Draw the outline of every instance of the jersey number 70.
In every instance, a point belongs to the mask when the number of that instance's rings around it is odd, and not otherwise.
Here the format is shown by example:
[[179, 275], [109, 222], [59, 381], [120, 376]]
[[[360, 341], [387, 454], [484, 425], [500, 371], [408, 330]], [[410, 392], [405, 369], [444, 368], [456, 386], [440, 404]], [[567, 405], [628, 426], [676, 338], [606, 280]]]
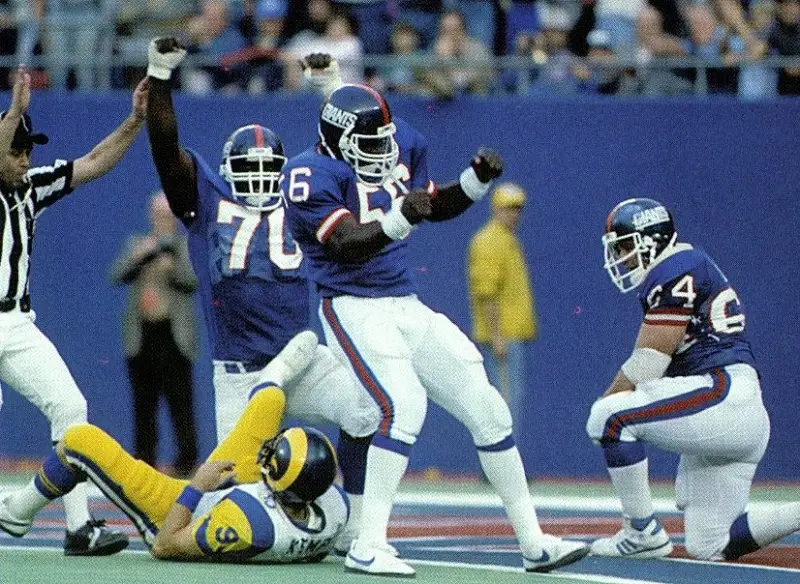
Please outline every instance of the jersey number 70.
[[295, 241], [293, 247], [287, 254], [286, 247], [286, 238], [284, 234], [285, 224], [285, 209], [281, 207], [267, 214], [238, 205], [230, 201], [224, 199], [219, 202], [217, 218], [217, 223], [224, 224], [235, 224], [238, 220], [238, 225], [231, 244], [228, 262], [230, 270], [244, 270], [255, 235], [263, 221], [267, 220], [266, 233], [268, 237], [267, 248], [270, 261], [279, 268], [285, 270], [293, 270], [298, 268], [302, 262], [303, 256], [298, 245]]

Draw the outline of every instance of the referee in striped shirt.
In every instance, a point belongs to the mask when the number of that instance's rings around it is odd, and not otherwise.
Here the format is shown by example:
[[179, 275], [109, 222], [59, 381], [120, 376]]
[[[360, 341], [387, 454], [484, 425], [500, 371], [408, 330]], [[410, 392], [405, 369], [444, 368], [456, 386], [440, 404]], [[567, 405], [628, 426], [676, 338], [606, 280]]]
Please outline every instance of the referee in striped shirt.
[[[33, 146], [47, 144], [47, 136], [33, 131], [31, 119], [25, 112], [30, 102], [30, 75], [21, 67], [17, 70], [10, 108], [1, 114], [0, 125], [0, 406], [3, 388], [12, 388], [40, 409], [50, 422], [52, 442], [60, 441], [67, 426], [87, 422], [87, 404], [65, 363], [52, 343], [36, 326], [29, 294], [30, 259], [36, 220], [43, 210], [70, 193], [77, 186], [102, 176], [117, 164], [141, 130], [145, 119], [147, 96], [147, 80], [143, 80], [133, 92], [131, 113], [119, 126], [85, 155], [72, 161], [57, 160], [50, 166], [30, 168], [30, 159]], [[83, 483], [64, 498], [67, 524], [64, 548], [65, 555], [109, 555], [124, 549], [128, 543], [127, 535], [106, 528], [103, 521], [92, 518], [88, 509], [86, 487]], [[4, 495], [0, 493], [0, 516], [8, 518]]]

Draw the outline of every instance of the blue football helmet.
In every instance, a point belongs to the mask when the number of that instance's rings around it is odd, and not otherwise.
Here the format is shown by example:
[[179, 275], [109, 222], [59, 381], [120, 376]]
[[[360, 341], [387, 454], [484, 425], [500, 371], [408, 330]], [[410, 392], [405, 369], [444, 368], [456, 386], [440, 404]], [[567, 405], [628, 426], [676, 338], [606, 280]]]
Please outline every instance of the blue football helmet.
[[645, 198], [632, 198], [619, 203], [610, 213], [606, 222], [606, 232], [602, 238], [604, 249], [604, 266], [614, 284], [624, 293], [634, 289], [643, 281], [648, 267], [666, 250], [675, 244], [677, 234], [671, 213], [658, 201]]
[[280, 431], [276, 436], [264, 442], [258, 456], [258, 460], [264, 480], [279, 500], [289, 504], [297, 504], [311, 502], [327, 491], [331, 486], [336, 475], [337, 463], [335, 452], [329, 440], [321, 431], [308, 427], [291, 427]]
[[318, 131], [322, 149], [332, 157], [345, 161], [352, 167], [358, 180], [367, 185], [376, 186], [382, 184], [392, 173], [397, 164], [399, 148], [394, 136], [396, 130], [388, 104], [381, 94], [369, 87], [358, 85], [343, 85], [331, 93], [321, 107]]
[[280, 188], [280, 175], [286, 159], [282, 142], [276, 133], [269, 129], [259, 125], [248, 125], [239, 128], [232, 133], [223, 147], [222, 162], [220, 166], [220, 175], [231, 185], [233, 197], [243, 205], [263, 211], [269, 211], [281, 206], [283, 199]]

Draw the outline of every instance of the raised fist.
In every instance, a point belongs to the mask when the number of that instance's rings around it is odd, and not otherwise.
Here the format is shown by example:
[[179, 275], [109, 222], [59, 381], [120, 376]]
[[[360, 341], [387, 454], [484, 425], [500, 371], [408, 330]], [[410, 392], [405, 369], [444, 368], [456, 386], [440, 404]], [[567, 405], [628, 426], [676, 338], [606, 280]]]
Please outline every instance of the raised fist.
[[417, 188], [410, 191], [406, 194], [401, 207], [401, 212], [411, 225], [415, 225], [431, 215], [432, 211], [432, 205], [429, 193], [424, 189]]
[[486, 147], [480, 147], [470, 163], [476, 174], [480, 182], [487, 183], [501, 175], [503, 168], [503, 162], [501, 156], [493, 149]]
[[151, 40], [148, 49], [148, 76], [163, 80], [168, 80], [172, 72], [180, 63], [185, 57], [187, 52], [177, 39], [170, 37], [162, 37]]
[[342, 85], [342, 81], [338, 62], [329, 54], [324, 53], [311, 53], [303, 58], [300, 62], [303, 72], [304, 77], [308, 80], [309, 84], [326, 97]]
[[333, 60], [330, 54], [324, 53], [311, 53], [304, 58], [301, 62], [303, 69], [325, 69], [330, 65]]

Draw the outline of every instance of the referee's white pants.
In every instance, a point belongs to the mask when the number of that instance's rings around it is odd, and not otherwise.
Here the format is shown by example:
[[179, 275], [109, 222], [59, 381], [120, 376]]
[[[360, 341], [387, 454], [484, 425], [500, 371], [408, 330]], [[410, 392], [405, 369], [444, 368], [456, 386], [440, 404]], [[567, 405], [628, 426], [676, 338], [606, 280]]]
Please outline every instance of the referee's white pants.
[[681, 454], [676, 481], [676, 504], [684, 513], [686, 548], [691, 557], [703, 559], [717, 559], [728, 542], [729, 530], [733, 521], [745, 511], [754, 474], [768, 443], [770, 431], [769, 417], [763, 404], [757, 372], [747, 364], [737, 364], [715, 370], [710, 374], [682, 377], [664, 378], [637, 385], [636, 391], [619, 393], [600, 399], [593, 405], [587, 425], [587, 433], [594, 440], [639, 441]]
[[[35, 325], [35, 312], [24, 313], [16, 309], [7, 313], [0, 313], [0, 383], [11, 387], [42, 411], [51, 424], [51, 437], [54, 442], [61, 439], [68, 426], [87, 422], [87, 404], [64, 361], [53, 344]], [[2, 401], [2, 388], [0, 388], [0, 404]]]
[[347, 364], [381, 409], [382, 416], [379, 433], [407, 444], [413, 444], [420, 432], [425, 418], [428, 398], [443, 408], [468, 428], [477, 447], [495, 445], [511, 435], [512, 422], [508, 406], [496, 389], [489, 383], [479, 351], [463, 332], [445, 316], [430, 309], [414, 295], [401, 297], [367, 298], [344, 296], [323, 299], [319, 308], [328, 346], [341, 361]]

